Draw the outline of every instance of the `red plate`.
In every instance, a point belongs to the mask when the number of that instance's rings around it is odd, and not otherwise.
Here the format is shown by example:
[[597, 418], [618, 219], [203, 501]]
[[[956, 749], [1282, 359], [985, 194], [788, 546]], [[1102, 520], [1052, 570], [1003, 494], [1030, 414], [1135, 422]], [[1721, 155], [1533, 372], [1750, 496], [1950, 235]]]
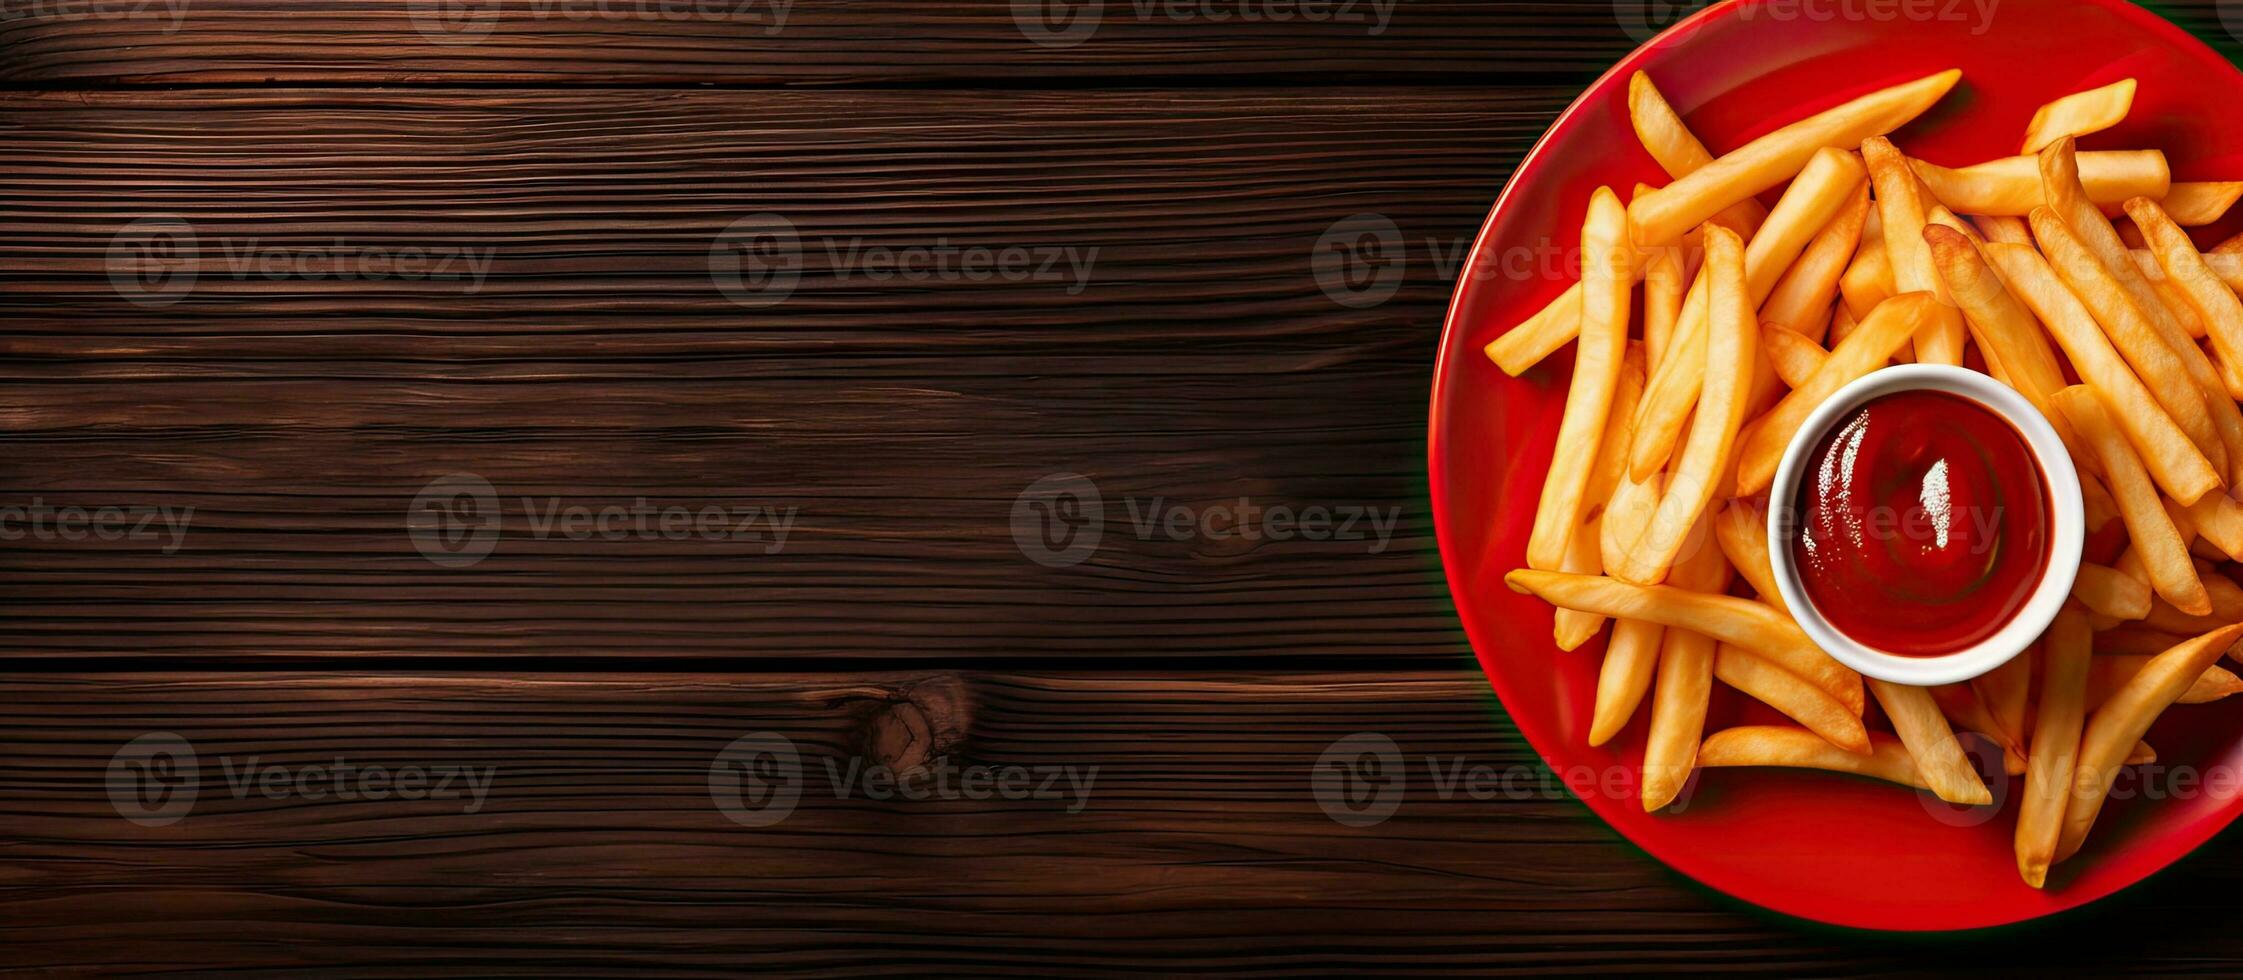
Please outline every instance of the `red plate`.
[[[1844, 11], [1873, 11], [1875, 5], [1723, 3], [1684, 21], [1621, 61], [1564, 113], [1522, 163], [1481, 230], [1449, 311], [1432, 395], [1429, 444], [1431, 494], [1444, 566], [1463, 622], [1495, 690], [1527, 739], [1604, 820], [1663, 862], [1727, 894], [1783, 913], [1840, 925], [1891, 930], [1944, 930], [2012, 923], [2081, 905], [2137, 882], [2203, 843], [2243, 811], [2237, 781], [2111, 802], [2082, 854], [2056, 868], [2045, 893], [2020, 883], [2011, 843], [2020, 779], [1990, 781], [2003, 807], [1961, 814], [1915, 792], [1847, 776], [1767, 769], [1701, 772], [1681, 813], [1644, 814], [1633, 792], [1647, 710], [1605, 748], [1585, 745], [1602, 644], [1562, 653], [1552, 644], [1550, 607], [1504, 588], [1502, 574], [1520, 565], [1570, 377], [1569, 350], [1518, 379], [1508, 378], [1482, 355], [1482, 346], [1566, 288], [1573, 273], [1544, 273], [1547, 258], [1571, 256], [1591, 191], [1667, 180], [1633, 138], [1626, 111], [1626, 78], [1646, 70], [1702, 139], [1718, 153], [1788, 122], [1886, 85], [1956, 66], [1964, 81], [1933, 113], [1895, 135], [1909, 153], [1952, 166], [2015, 152], [2033, 110], [2048, 99], [2131, 76], [2141, 81], [2131, 118], [2120, 128], [2082, 140], [2084, 148], [2157, 147], [2168, 153], [2177, 179], [2243, 179], [2243, 129], [2232, 124], [2243, 97], [2243, 75], [2210, 49], [2154, 15], [2118, 0], [2000, 0], [1985, 19], [1969, 1], [1886, 8], [1883, 13], [1926, 9], [1930, 21], [1844, 19]], [[2175, 708], [2147, 736], [2161, 760], [2227, 776], [2243, 763], [2243, 704]], [[1708, 729], [1760, 718], [1719, 691]]]

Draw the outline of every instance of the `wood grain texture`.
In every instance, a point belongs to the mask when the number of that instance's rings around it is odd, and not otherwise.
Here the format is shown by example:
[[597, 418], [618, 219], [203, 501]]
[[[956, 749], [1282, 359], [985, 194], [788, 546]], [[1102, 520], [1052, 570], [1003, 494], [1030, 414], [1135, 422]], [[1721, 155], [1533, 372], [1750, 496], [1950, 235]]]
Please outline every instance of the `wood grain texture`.
[[[2054, 924], [1939, 945], [1811, 932], [1713, 900], [1621, 845], [1576, 802], [1545, 789], [1476, 672], [1306, 673], [1256, 672], [543, 675], [53, 674], [0, 677], [9, 710], [0, 742], [0, 961], [13, 968], [344, 970], [361, 975], [766, 971], [865, 974], [1047, 974], [1053, 971], [1610, 973], [1662, 969], [1777, 975], [1902, 971], [1925, 965], [2226, 973], [2243, 967], [2232, 929], [2243, 849], [2217, 844], [2156, 883], [2096, 911], [2092, 930]], [[1098, 768], [1079, 813], [1067, 799], [890, 799], [838, 798], [825, 765], [940, 758], [962, 765]], [[232, 791], [226, 772], [333, 765], [337, 757], [359, 767], [493, 767], [489, 794], [472, 814], [463, 799], [346, 800]], [[733, 740], [754, 731], [784, 734], [800, 751], [807, 779], [795, 810], [769, 827], [736, 826], [711, 802], [710, 763]], [[200, 793], [179, 823], [149, 828], [121, 819], [104, 789], [109, 761], [131, 738], [172, 731], [196, 748]], [[1398, 810], [1373, 828], [1341, 827], [1319, 809], [1311, 773], [1327, 746], [1359, 731], [1388, 735], [1408, 762]], [[1519, 775], [1512, 794], [1442, 796], [1428, 765]]]
[[[0, 504], [129, 508], [187, 516], [185, 536], [78, 541], [25, 535], [1, 552], [0, 651], [13, 656], [1144, 657], [1456, 655], [1460, 651], [1422, 502], [1422, 406], [1447, 280], [1504, 169], [1558, 105], [1558, 94], [1043, 94], [581, 93], [271, 91], [25, 95], [0, 101], [19, 155], [1, 181], [0, 424], [17, 450], [0, 467]], [[785, 541], [565, 534], [536, 526], [554, 507], [627, 508], [643, 497], [651, 507], [799, 509]], [[406, 532], [406, 510], [430, 480], [465, 472], [490, 481], [505, 514], [494, 554], [469, 568], [431, 565]], [[1011, 533], [1016, 497], [1039, 477], [1083, 473], [1101, 489], [1106, 531], [1089, 562], [1057, 569], [1029, 561]], [[1311, 269], [1319, 235], [1358, 211], [1388, 215], [1408, 241], [1393, 298], [1361, 310], [1334, 303]], [[740, 216], [770, 210], [799, 228], [800, 282], [778, 307], [735, 305], [711, 276], [711, 244]], [[1095, 253], [1086, 282], [880, 278], [860, 255], [949, 245]], [[487, 282], [363, 280], [244, 263], [336, 244], [348, 251], [452, 248], [491, 256]], [[194, 287], [168, 306], [136, 306], [108, 275], [133, 221], [170, 214], [192, 227]], [[1329, 540], [1243, 540], [1219, 514], [1275, 507], [1332, 512]], [[1177, 507], [1212, 521], [1180, 533], [1146, 520]]]
[[1258, 81], [1420, 80], [1456, 77], [1549, 81], [1553, 74], [1591, 77], [1635, 45], [1634, 32], [1670, 22], [1683, 7], [1623, 0], [1284, 0], [1095, 0], [1091, 4], [995, 0], [311, 0], [8, 0], [0, 45], [8, 51], [0, 81], [39, 85], [341, 82], [387, 84], [499, 83], [539, 87], [569, 84], [957, 84], [974, 82], [1145, 85], [1187, 80], [1198, 86]]

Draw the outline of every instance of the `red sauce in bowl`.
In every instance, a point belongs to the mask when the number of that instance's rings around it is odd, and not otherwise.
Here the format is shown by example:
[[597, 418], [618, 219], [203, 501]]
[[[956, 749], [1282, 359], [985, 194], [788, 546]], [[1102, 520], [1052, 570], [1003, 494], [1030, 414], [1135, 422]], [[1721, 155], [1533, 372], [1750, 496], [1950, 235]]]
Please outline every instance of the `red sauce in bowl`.
[[1826, 434], [1806, 461], [1795, 510], [1792, 552], [1806, 594], [1828, 624], [1862, 644], [1898, 655], [1937, 656], [1964, 650], [1995, 635], [2022, 608], [2041, 581], [2049, 559], [2051, 516], [2045, 479], [2023, 436], [2001, 416], [1971, 400], [1943, 392], [1916, 390], [1883, 395], [1856, 409]]

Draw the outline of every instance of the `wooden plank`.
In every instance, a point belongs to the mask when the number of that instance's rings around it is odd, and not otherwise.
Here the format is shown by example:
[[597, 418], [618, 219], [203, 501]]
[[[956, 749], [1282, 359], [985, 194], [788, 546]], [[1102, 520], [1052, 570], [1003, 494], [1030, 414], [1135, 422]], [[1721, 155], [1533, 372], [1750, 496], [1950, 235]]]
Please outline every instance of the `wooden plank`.
[[[17, 152], [0, 192], [0, 423], [17, 449], [0, 466], [1, 515], [0, 654], [19, 656], [385, 657], [1383, 657], [1461, 653], [1422, 501], [1423, 388], [1450, 273], [1512, 160], [1560, 103], [1555, 94], [1064, 93], [1011, 97], [942, 93], [322, 91], [24, 94], [0, 100]], [[800, 229], [801, 280], [781, 305], [736, 305], [711, 272], [711, 247], [735, 219], [773, 208]], [[946, 245], [1097, 250], [1087, 285], [950, 274], [884, 279], [849, 250], [933, 251]], [[454, 473], [483, 477], [501, 514], [491, 555], [471, 565], [432, 564], [407, 526], [418, 493]], [[1386, 302], [1358, 308], [1333, 301], [1312, 265], [1321, 235], [1359, 211], [1392, 218], [1402, 273]], [[1098, 488], [1105, 528], [1081, 565], [1048, 567], [1013, 532], [1045, 526], [1019, 499], [1039, 478], [1082, 473]], [[177, 214], [195, 233], [192, 288], [160, 304], [110, 278], [134, 220]], [[451, 248], [493, 256], [484, 289], [444, 280], [339, 279], [294, 257], [340, 240], [345, 253]], [[741, 514], [746, 540], [634, 519], [615, 534], [556, 523], [570, 509], [636, 508]], [[32, 510], [123, 508], [137, 534], [25, 533]], [[1270, 523], [1273, 508], [1329, 516], [1317, 534]]]
[[58, 0], [11, 4], [0, 38], [9, 54], [0, 80], [35, 85], [342, 82], [384, 84], [896, 84], [1050, 81], [1076, 85], [1246, 81], [1422, 80], [1462, 75], [1550, 80], [1552, 73], [1591, 77], [1635, 44], [1629, 33], [1674, 17], [1673, 8], [1589, 0], [1332, 0], [1120, 1], [1047, 5], [1036, 0], [467, 0], [190, 0]]
[[[15, 674], [0, 680], [8, 711], [0, 752], [6, 862], [0, 864], [0, 964], [34, 970], [346, 969], [354, 975], [732, 970], [1009, 973], [1098, 970], [1579, 973], [1679, 969], [1765, 974], [1908, 970], [1926, 951], [1807, 932], [1677, 888], [1675, 876], [1614, 840], [1583, 807], [1522, 777], [1491, 798], [1444, 797], [1414, 770], [1390, 820], [1360, 829], [1337, 824], [1319, 807], [1310, 771], [1332, 742], [1361, 731], [1386, 734], [1408, 760], [1527, 774], [1536, 763], [1471, 670], [1387, 674], [1094, 672], [651, 675]], [[2230, 837], [2143, 890], [2104, 907], [2091, 934], [2058, 941], [2055, 929], [1957, 949], [1944, 964], [2219, 973], [2243, 967], [2243, 943], [2231, 929], [2243, 856]], [[758, 827], [732, 823], [711, 792], [711, 763], [737, 739], [758, 731], [783, 735], [800, 755], [800, 794], [784, 818]], [[1090, 785], [1087, 796], [1024, 789], [967, 800], [961, 779], [924, 799], [873, 799], [865, 776], [841, 799], [830, 773], [876, 762], [906, 769], [944, 759], [963, 767], [1058, 767]], [[110, 764], [147, 757], [126, 743], [164, 731], [193, 747], [196, 794], [173, 824], [145, 824], [173, 811], [108, 795]], [[364, 772], [427, 772], [430, 792], [446, 767], [493, 770], [479, 806], [470, 794], [336, 799], [337, 758], [355, 795]], [[2107, 941], [2113, 935], [2157, 935], [2154, 943]]]

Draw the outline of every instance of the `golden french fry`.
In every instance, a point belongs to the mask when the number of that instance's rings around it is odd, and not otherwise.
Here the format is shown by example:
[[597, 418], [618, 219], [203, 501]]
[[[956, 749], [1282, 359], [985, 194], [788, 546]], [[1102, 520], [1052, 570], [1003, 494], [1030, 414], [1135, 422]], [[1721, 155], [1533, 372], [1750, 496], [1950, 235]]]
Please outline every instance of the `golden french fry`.
[[1859, 322], [1850, 311], [1846, 303], [1841, 302], [1832, 310], [1832, 320], [1826, 349], [1834, 349], [1855, 331]]
[[[1923, 235], [1929, 203], [1923, 200], [1921, 188], [1903, 155], [1886, 138], [1878, 137], [1863, 142], [1861, 149], [1875, 187], [1886, 253], [1891, 264], [1896, 292], [1930, 292], [1947, 303], [1944, 284], [1935, 269]], [[1960, 365], [1962, 358], [1963, 324], [1959, 318], [1948, 318], [1915, 335], [1915, 358], [1920, 362]]]
[[1771, 766], [1818, 769], [1860, 775], [1925, 790], [1931, 789], [1901, 743], [1879, 732], [1870, 736], [1870, 751], [1865, 754], [1848, 752], [1809, 730], [1775, 726], [1740, 726], [1713, 733], [1699, 749], [1697, 763], [1703, 767]]
[[2020, 755], [2029, 732], [2026, 720], [2033, 662], [2038, 656], [2036, 648], [2029, 648], [1969, 683], [1992, 716], [1999, 729], [1995, 734], [1997, 738], [2005, 740], [2013, 753]]
[[[1647, 270], [1643, 285], [1644, 321], [1643, 330], [1647, 372], [1656, 370], [1665, 352], [1681, 314], [1686, 284], [1683, 275], [1682, 252], [1678, 249], [1664, 249], [1652, 261]], [[1632, 428], [1634, 407], [1630, 407], [1630, 423]]]
[[1588, 742], [1592, 746], [1602, 745], [1617, 734], [1632, 717], [1651, 683], [1656, 669], [1665, 630], [1655, 623], [1623, 618], [1616, 622], [1601, 665]]
[[2107, 566], [2082, 561], [2077, 573], [2072, 592], [2074, 598], [2092, 612], [2122, 620], [2138, 620], [2149, 614], [2153, 594], [2148, 583]]
[[2011, 289], [2047, 328], [2082, 379], [2112, 401], [2118, 421], [2158, 484], [2177, 500], [2190, 503], [2222, 483], [2208, 459], [2121, 357], [2079, 299], [2060, 280], [2041, 255], [2028, 246], [1989, 242], [1983, 252]]
[[2243, 504], [2222, 493], [2210, 493], [2188, 506], [2188, 512], [2198, 534], [2232, 558], [2243, 555]]
[[2043, 645], [2043, 661], [2028, 768], [2013, 841], [2020, 873], [2028, 886], [2043, 888], [2048, 868], [2053, 863], [2064, 820], [2085, 714], [2085, 685], [2092, 653], [2087, 622], [2077, 609], [2067, 606], [2059, 611]]
[[2188, 554], [2187, 546], [2153, 487], [2141, 459], [2120, 432], [2096, 390], [2084, 385], [2065, 389], [2054, 397], [2059, 408], [2068, 416], [2080, 438], [2094, 450], [2153, 589], [2183, 611], [2202, 615], [2211, 612], [2211, 600]]
[[[1690, 774], [1708, 706], [1716, 642], [1701, 633], [1678, 629], [1665, 631], [1659, 655], [1650, 726], [1645, 747], [1641, 801], [1648, 812], [1664, 807], [1678, 795]], [[1715, 594], [1727, 590], [1731, 573], [1718, 548], [1705, 546], [1678, 561], [1670, 578], [1677, 587]]]
[[[1681, 178], [1712, 163], [1715, 158], [1691, 132], [1645, 73], [1638, 71], [1630, 78], [1629, 103], [1631, 121], [1641, 143], [1670, 178]], [[1749, 197], [1720, 211], [1709, 220], [1734, 231], [1742, 238], [1751, 238], [1767, 215], [1759, 203]]]
[[1696, 593], [1669, 586], [1642, 586], [1614, 579], [1519, 568], [1506, 575], [1506, 584], [1515, 591], [1533, 594], [1557, 606], [1595, 612], [1609, 617], [1641, 619], [1676, 629], [1691, 630], [1737, 646], [1816, 684], [1836, 697], [1858, 716], [1865, 703], [1861, 677], [1819, 649], [1789, 617], [1763, 604], [1728, 596]]
[[2067, 384], [2055, 353], [2037, 320], [1987, 265], [1977, 245], [1947, 227], [1932, 226], [1923, 232], [1935, 265], [1971, 329], [1971, 335], [1990, 362], [1998, 362], [2009, 383], [2028, 399], [2051, 423], [2068, 446], [2077, 447], [2068, 424], [2048, 399]]
[[1955, 804], [1978, 805], [1992, 803], [1992, 798], [1927, 689], [1903, 685], [1871, 678], [1867, 682], [1931, 790], [1942, 800]]
[[[2092, 707], [2100, 704], [2143, 669], [2151, 659], [2151, 654], [2103, 654], [2094, 657], [2089, 672], [2087, 703]], [[2217, 664], [2207, 667], [2175, 701], [2179, 704], [2202, 704], [2217, 701], [2243, 691], [2243, 678]]]
[[2091, 828], [2116, 776], [2116, 770], [2157, 717], [2192, 685], [2199, 675], [2233, 647], [2243, 633], [2243, 622], [2206, 633], [2156, 655], [2087, 720], [2055, 859], [2060, 861], [2077, 852]]
[[1929, 690], [1942, 713], [1957, 730], [1978, 732], [1994, 740], [2003, 749], [2004, 771], [2012, 775], [2022, 774], [2025, 770], [2019, 737], [2004, 729], [1984, 703], [1980, 694], [1968, 683], [1933, 686]]
[[2022, 245], [2032, 245], [2030, 230], [2020, 216], [1980, 215], [1972, 219], [1985, 240]]
[[[1577, 527], [1563, 558], [1560, 570], [1578, 574], [1602, 574], [1599, 551], [1600, 541], [1600, 520], [1592, 518]], [[1604, 617], [1578, 611], [1556, 610], [1553, 620], [1553, 637], [1560, 650], [1575, 650], [1598, 633], [1605, 622]]]
[[[2228, 364], [2243, 364], [2243, 300], [2216, 275], [2186, 233], [2158, 206], [2142, 198], [2129, 199], [2125, 207], [2150, 246], [2150, 251], [2171, 287], [2183, 296], [2202, 321], [2214, 348]], [[2218, 392], [2224, 394], [2225, 380]]]
[[[2096, 473], [2082, 462], [2080, 471], [2084, 515], [2088, 530], [2092, 532], [2099, 531], [2118, 515], [2115, 499], [2111, 496]], [[2075, 463], [2079, 461], [2079, 457], [2091, 457], [2086, 452], [2076, 453]], [[2068, 419], [2065, 428], [2060, 432], [2070, 433]]]
[[1766, 516], [1748, 499], [1732, 499], [1712, 522], [1718, 544], [1731, 565], [1754, 589], [1763, 601], [1788, 616], [1789, 611], [1777, 587], [1767, 544]]
[[[1727, 228], [1714, 227], [1706, 234], [1706, 267], [1710, 288], [1710, 312], [1703, 352], [1703, 387], [1694, 413], [1690, 440], [1676, 460], [1659, 504], [1639, 540], [1610, 571], [1615, 577], [1649, 585], [1660, 581], [1713, 497], [1716, 481], [1724, 475], [1743, 414], [1760, 334], [1747, 303], [1743, 243]], [[1676, 356], [1689, 356], [1683, 349]]]
[[[1584, 495], [1592, 511], [1600, 512], [1617, 485], [1625, 465], [1624, 454], [1635, 401], [1640, 397], [1645, 378], [1645, 351], [1643, 345], [1631, 342], [1627, 345], [1604, 435]], [[1583, 574], [1602, 574], [1604, 567], [1601, 558], [1601, 516], [1592, 516], [1578, 527], [1565, 555], [1563, 571]], [[1563, 650], [1574, 650], [1598, 633], [1606, 622], [1603, 617], [1571, 610], [1558, 610], [1554, 625], [1556, 645]]]
[[2239, 198], [2243, 198], [2243, 181], [2222, 181], [2218, 182], [2174, 182], [2160, 204], [2176, 223], [2187, 227], [2197, 227], [2214, 223], [2224, 216]]
[[[2046, 201], [2036, 156], [2022, 155], [1990, 161], [1961, 169], [1949, 169], [1913, 159], [1915, 169], [1935, 199], [1957, 213], [1984, 216], [2023, 216]], [[2114, 205], [2134, 196], [2165, 197], [2172, 183], [2165, 155], [2155, 150], [2135, 151], [2091, 151], [2078, 154], [2079, 173], [2092, 203]]]
[[1761, 329], [1763, 350], [1777, 375], [1787, 387], [1795, 388], [1804, 383], [1829, 358], [1829, 353], [1813, 340], [1776, 323], [1764, 323]]
[[2138, 741], [2129, 752], [2123, 764], [2127, 766], [2152, 764], [2156, 762], [2157, 756], [2155, 750], [2147, 743], [2143, 741]]
[[1824, 338], [1825, 316], [1837, 295], [1840, 279], [1857, 250], [1870, 206], [1867, 183], [1860, 184], [1853, 198], [1811, 238], [1797, 260], [1780, 277], [1760, 308], [1759, 320], [1779, 324], [1819, 344]]
[[1947, 319], [1960, 320], [1960, 315], [1928, 293], [1905, 293], [1880, 304], [1836, 349], [1807, 383], [1794, 389], [1773, 409], [1755, 421], [1743, 433], [1736, 488], [1738, 495], [1758, 494], [1768, 488], [1785, 446], [1812, 410], [1846, 384], [1883, 365], [1917, 330]]
[[[1484, 347], [1484, 354], [1509, 376], [1519, 376], [1565, 345], [1578, 338], [1582, 308], [1582, 283], [1576, 282], [1542, 308]], [[1652, 261], [1661, 254], [1676, 252], [1686, 255], [1697, 246], [1695, 231], [1677, 244], [1635, 249], [1629, 272], [1631, 285], [1645, 276]]]
[[[1862, 165], [1850, 152], [1827, 150], [1817, 152], [1788, 188], [1744, 253], [1747, 309], [1758, 308], [1784, 269], [1793, 262], [1814, 234], [1849, 200], [1864, 177]], [[1652, 378], [1641, 407], [1630, 452], [1631, 471], [1639, 480], [1667, 464], [1704, 380], [1704, 347], [1710, 305], [1698, 302], [1711, 286], [1705, 268], [1701, 269], [1674, 334], [1673, 355]]]
[[1896, 292], [1891, 264], [1882, 237], [1870, 237], [1866, 232], [1848, 268], [1841, 276], [1840, 287], [1843, 305], [1857, 321]]
[[[2156, 255], [2145, 247], [2128, 251], [2141, 276], [2190, 338], [2200, 340], [2206, 337], [2208, 328], [2192, 301], [2158, 263]], [[2129, 221], [2126, 227], [2137, 237], [2141, 235], [2138, 222]], [[2131, 200], [2147, 201], [2139, 198]]]
[[2136, 79], [2128, 78], [2111, 84], [2065, 96], [2041, 106], [2030, 120], [2020, 153], [2035, 153], [2059, 139], [2082, 136], [2108, 129], [2124, 120], [2130, 109], [2136, 87]]
[[1583, 230], [1583, 280], [1581, 332], [1573, 375], [1551, 463], [1528, 544], [1527, 559], [1531, 567], [1557, 568], [1583, 513], [1585, 488], [1605, 430], [1619, 374], [1630, 320], [1630, 285], [1626, 215], [1610, 188], [1599, 188], [1592, 198]]
[[[2036, 236], [2055, 271], [2087, 309], [2125, 359], [2217, 472], [2226, 474], [2231, 444], [2243, 456], [2243, 415], [2223, 395], [2208, 404], [2205, 391], [2192, 377], [2192, 368], [2071, 229], [2049, 209], [2040, 208], [2030, 217]], [[2202, 354], [2182, 336], [2182, 346], [2201, 361]]]
[[[2223, 469], [2229, 481], [2243, 481], [2243, 414], [2229, 398], [2215, 368], [2144, 277], [2111, 222], [2087, 198], [2079, 182], [2072, 140], [2059, 140], [2040, 155], [2049, 214], [2062, 221], [2099, 268], [2080, 268], [2075, 280], [2067, 263], [2056, 267], [2114, 337], [2135, 332], [2144, 326], [2169, 349], [2202, 396], [2223, 452], [2238, 469], [2225, 470], [2219, 457], [2208, 452], [2216, 469]], [[2044, 242], [2044, 249], [2053, 258], [2070, 249], [2069, 242]], [[2109, 293], [2112, 284], [2132, 303], [2121, 303]], [[2131, 313], [2134, 325], [2113, 324], [2112, 319], [2126, 319]], [[2146, 201], [2137, 209], [2155, 212], [2156, 206]], [[2154, 369], [2136, 365], [2147, 380]], [[2129, 345], [2121, 339], [2120, 349], [2127, 352]], [[2087, 261], [2073, 250], [2074, 260]]]
[[1723, 643], [1717, 650], [1713, 675], [1725, 684], [1778, 710], [1836, 746], [1851, 752], [1867, 754], [1871, 747], [1861, 719], [1829, 693], [1816, 685], [1735, 646]]
[[1727, 208], [1799, 174], [1818, 150], [1828, 148], [1852, 148], [1865, 139], [1896, 130], [1938, 101], [1960, 79], [1960, 71], [1950, 70], [1877, 91], [1765, 135], [1629, 205], [1629, 216], [1638, 243], [1654, 245], [1671, 240]]
[[1600, 556], [1605, 567], [1616, 567], [1625, 560], [1625, 555], [1640, 538], [1663, 494], [1664, 474], [1654, 474], [1648, 481], [1635, 481], [1623, 472], [1600, 521]]

